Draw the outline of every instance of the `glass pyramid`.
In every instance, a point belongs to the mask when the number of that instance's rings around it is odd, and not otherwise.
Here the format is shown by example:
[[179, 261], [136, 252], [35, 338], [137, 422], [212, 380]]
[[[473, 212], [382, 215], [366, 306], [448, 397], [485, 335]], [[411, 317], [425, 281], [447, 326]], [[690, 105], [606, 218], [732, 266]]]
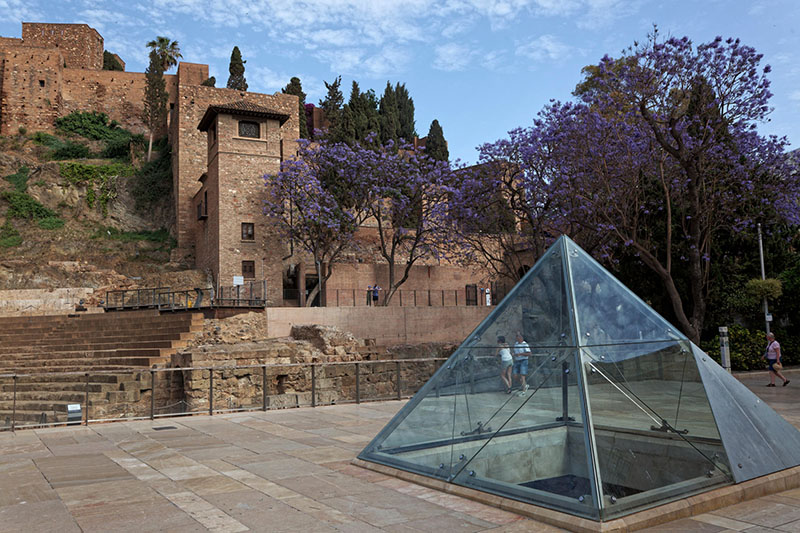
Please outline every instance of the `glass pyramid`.
[[[708, 357], [567, 237], [561, 237], [410, 401], [361, 453], [360, 458], [480, 490], [597, 520], [610, 519], [679, 498], [800, 464], [800, 434]], [[766, 465], [760, 456], [770, 445], [767, 434], [776, 431], [781, 435], [783, 455]], [[502, 372], [509, 354], [514, 358], [511, 393]], [[760, 434], [743, 439], [738, 435], [749, 430]], [[709, 390], [719, 397], [711, 400]]]

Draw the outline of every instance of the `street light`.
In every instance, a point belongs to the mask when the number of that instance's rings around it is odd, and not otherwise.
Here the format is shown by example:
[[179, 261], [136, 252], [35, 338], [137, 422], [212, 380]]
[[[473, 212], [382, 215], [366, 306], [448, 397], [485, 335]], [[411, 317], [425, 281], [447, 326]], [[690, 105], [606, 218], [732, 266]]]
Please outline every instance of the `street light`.
[[[762, 281], [766, 280], [765, 279], [765, 274], [764, 257], [762, 239], [761, 224], [759, 223], [757, 224], [758, 232], [758, 238], [760, 258], [761, 276]], [[766, 293], [763, 299], [763, 306], [764, 310], [765, 322], [766, 333], [769, 334], [770, 332], [770, 321], [772, 320], [772, 316], [769, 314]]]

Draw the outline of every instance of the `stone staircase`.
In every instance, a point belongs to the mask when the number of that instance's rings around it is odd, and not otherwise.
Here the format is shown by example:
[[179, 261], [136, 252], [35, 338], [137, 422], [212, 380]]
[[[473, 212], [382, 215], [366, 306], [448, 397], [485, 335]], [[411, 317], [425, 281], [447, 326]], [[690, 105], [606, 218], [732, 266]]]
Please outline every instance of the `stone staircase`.
[[[78, 403], [84, 405], [88, 396], [90, 418], [103, 418], [131, 414], [132, 403], [140, 402], [150, 389], [149, 368], [167, 363], [171, 355], [186, 344], [195, 331], [202, 331], [203, 319], [202, 313], [183, 313], [159, 314], [157, 309], [98, 314], [0, 318], [0, 428], [10, 425], [12, 416], [16, 426], [67, 421], [67, 405]], [[17, 375], [15, 386], [13, 375]]]

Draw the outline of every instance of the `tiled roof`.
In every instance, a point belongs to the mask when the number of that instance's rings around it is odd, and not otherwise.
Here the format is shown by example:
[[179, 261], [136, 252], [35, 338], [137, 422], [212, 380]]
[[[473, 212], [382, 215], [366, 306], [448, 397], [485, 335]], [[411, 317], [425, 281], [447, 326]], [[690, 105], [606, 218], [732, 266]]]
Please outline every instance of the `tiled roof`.
[[290, 117], [288, 114], [277, 112], [266, 107], [242, 100], [223, 104], [209, 106], [199, 124], [197, 128], [201, 131], [207, 131], [213, 119], [217, 114], [222, 113], [236, 115], [243, 115], [262, 118], [270, 118], [279, 120], [281, 124], [285, 123]]

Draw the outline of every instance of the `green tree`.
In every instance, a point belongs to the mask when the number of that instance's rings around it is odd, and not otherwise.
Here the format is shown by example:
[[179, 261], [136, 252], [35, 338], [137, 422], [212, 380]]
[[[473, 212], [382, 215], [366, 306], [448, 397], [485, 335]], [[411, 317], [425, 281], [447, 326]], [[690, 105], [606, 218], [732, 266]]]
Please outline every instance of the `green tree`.
[[371, 132], [380, 133], [380, 118], [378, 112], [378, 102], [374, 92], [370, 90], [362, 93], [357, 82], [353, 81], [348, 103], [343, 106], [338, 122], [331, 132], [331, 140], [338, 142], [344, 142], [351, 146], [358, 142], [363, 142]]
[[179, 58], [182, 58], [179, 45], [177, 41], [172, 41], [167, 37], [159, 36], [154, 40], [148, 42], [146, 46], [156, 53], [160, 61], [162, 73], [166, 72], [172, 67], [177, 65]]
[[319, 101], [319, 106], [323, 109], [326, 118], [330, 124], [330, 130], [333, 131], [336, 127], [341, 114], [344, 98], [341, 89], [341, 76], [338, 76], [332, 83], [324, 82], [327, 92], [325, 98]]
[[414, 102], [404, 84], [398, 82], [395, 87], [395, 95], [397, 104], [399, 124], [399, 129], [398, 133], [399, 137], [409, 142], [417, 135], [415, 128], [415, 115]]
[[227, 88], [242, 91], [247, 91], [248, 86], [244, 74], [246, 61], [243, 60], [238, 46], [234, 46], [230, 59], [229, 70], [230, 75], [227, 84]]
[[305, 105], [306, 93], [302, 90], [301, 80], [297, 77], [292, 77], [289, 83], [286, 87], [282, 89], [282, 93], [287, 94], [294, 95], [298, 97], [299, 112], [298, 116], [299, 120], [299, 137], [303, 139], [309, 138], [308, 129], [305, 112]]
[[400, 123], [395, 90], [387, 80], [386, 88], [382, 97], [381, 97], [379, 110], [381, 131], [380, 136], [382, 143], [385, 144], [390, 140], [396, 142], [399, 137]]
[[143, 109], [142, 118], [149, 130], [149, 137], [147, 159], [148, 163], [151, 160], [154, 132], [160, 129], [164, 124], [166, 119], [168, 95], [166, 89], [166, 83], [163, 74], [163, 61], [156, 50], [152, 49], [150, 53], [150, 62], [145, 72], [146, 84], [143, 103]]
[[443, 134], [443, 130], [436, 119], [434, 119], [430, 127], [426, 140], [425, 150], [428, 156], [436, 160], [445, 161], [449, 160], [449, 153], [446, 141]]
[[202, 86], [213, 87], [215, 87], [216, 81], [216, 77], [212, 76], [207, 79], [201, 83]]
[[124, 69], [120, 62], [117, 59], [114, 54], [104, 50], [103, 55], [103, 65], [102, 70], [117, 71], [123, 71]]

